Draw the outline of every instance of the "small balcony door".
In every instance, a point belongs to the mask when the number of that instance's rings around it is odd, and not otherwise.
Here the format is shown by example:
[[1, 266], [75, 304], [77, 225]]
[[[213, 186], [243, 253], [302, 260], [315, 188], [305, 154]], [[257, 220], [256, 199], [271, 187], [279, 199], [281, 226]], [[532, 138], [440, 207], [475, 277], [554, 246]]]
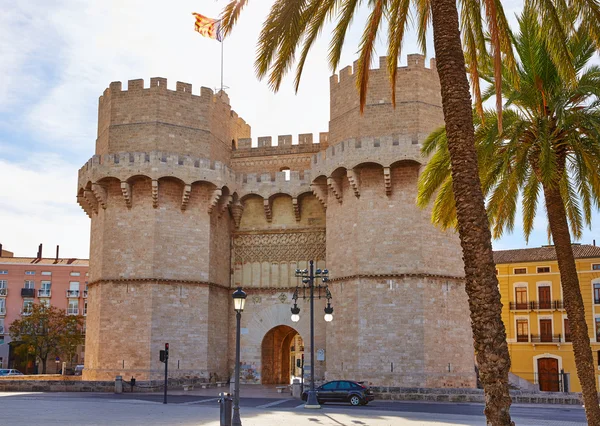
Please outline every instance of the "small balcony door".
[[540, 341], [543, 342], [552, 342], [552, 320], [548, 319], [541, 319], [540, 322]]
[[538, 288], [538, 292], [539, 308], [542, 309], [551, 309], [551, 296], [550, 287], [548, 286], [542, 286]]
[[527, 288], [525, 287], [516, 287], [515, 290], [515, 295], [516, 309], [519, 310], [527, 310], [528, 308], [527, 293]]

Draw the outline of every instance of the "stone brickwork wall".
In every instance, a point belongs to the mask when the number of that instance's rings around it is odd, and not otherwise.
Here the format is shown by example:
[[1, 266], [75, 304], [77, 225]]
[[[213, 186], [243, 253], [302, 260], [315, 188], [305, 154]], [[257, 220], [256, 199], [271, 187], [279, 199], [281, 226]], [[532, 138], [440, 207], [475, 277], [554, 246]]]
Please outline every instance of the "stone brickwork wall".
[[228, 95], [202, 88], [198, 97], [189, 84], [177, 83], [176, 90], [168, 90], [166, 79], [152, 78], [148, 89], [141, 80], [131, 80], [126, 91], [113, 82], [100, 98], [97, 152], [79, 171], [77, 201], [92, 219], [91, 270], [84, 379], [100, 380], [132, 374], [141, 380], [157, 378], [161, 373], [158, 351], [170, 342], [172, 377], [227, 378], [234, 372], [235, 318], [230, 294], [239, 285], [249, 293], [241, 329], [242, 382], [285, 381], [290, 371], [289, 337], [298, 332], [305, 344], [305, 355], [310, 349], [308, 303], [300, 298], [301, 320], [293, 324], [290, 319], [293, 291], [300, 282], [293, 271], [308, 268], [308, 260], [316, 260], [316, 267], [331, 269], [334, 321], [326, 324], [323, 318], [324, 298], [316, 301], [315, 349], [324, 350], [325, 359], [315, 362], [317, 379], [351, 378], [388, 386], [467, 387], [474, 386], [473, 353], [458, 237], [453, 233], [436, 230], [429, 222], [429, 212], [415, 208], [417, 177], [427, 159], [420, 155], [421, 142], [429, 132], [443, 123], [438, 79], [434, 61], [426, 68], [421, 55], [409, 55], [407, 66], [398, 69], [396, 108], [392, 105], [388, 78], [384, 68], [371, 70], [369, 93], [364, 115], [360, 115], [354, 75], [349, 66], [331, 78], [331, 119], [328, 133], [293, 136], [260, 137], [253, 146], [248, 125], [230, 109]]
[[471, 346], [471, 335], [467, 304], [462, 283], [454, 280], [405, 276], [390, 278], [358, 278], [336, 281], [331, 286], [335, 308], [335, 319], [330, 324], [331, 329], [327, 337], [327, 352], [329, 356], [326, 376], [327, 380], [341, 379], [350, 377], [382, 386], [427, 387], [475, 387], [474, 356], [464, 349]]

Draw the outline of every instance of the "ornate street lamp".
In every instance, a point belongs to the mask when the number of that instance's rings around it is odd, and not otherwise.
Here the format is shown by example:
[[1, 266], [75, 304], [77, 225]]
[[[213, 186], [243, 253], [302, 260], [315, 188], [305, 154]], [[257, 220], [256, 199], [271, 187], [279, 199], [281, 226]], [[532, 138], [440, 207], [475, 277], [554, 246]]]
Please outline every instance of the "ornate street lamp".
[[[291, 318], [293, 322], [298, 322], [300, 318], [299, 315], [300, 309], [297, 305], [298, 298], [306, 299], [310, 299], [310, 358], [311, 362], [310, 369], [311, 381], [306, 403], [304, 408], [321, 408], [316, 395], [314, 384], [315, 381], [314, 376], [314, 297], [321, 298], [321, 289], [325, 292], [324, 296], [327, 300], [327, 306], [325, 309], [325, 321], [329, 322], [333, 320], [333, 309], [330, 303], [332, 297], [327, 285], [329, 271], [326, 269], [322, 270], [320, 269], [314, 270], [314, 261], [309, 261], [310, 269], [303, 269], [305, 270], [296, 269], [295, 274], [296, 277], [302, 278], [302, 286], [297, 286], [293, 295], [294, 305], [291, 309], [292, 314]], [[320, 278], [323, 284], [315, 285], [314, 280]], [[319, 291], [315, 297], [315, 289]], [[307, 288], [311, 291], [306, 295]], [[298, 294], [302, 288], [302, 295]]]
[[236, 354], [235, 377], [234, 402], [232, 422], [232, 426], [242, 426], [239, 411], [239, 397], [240, 367], [240, 346], [241, 314], [243, 311], [245, 306], [246, 294], [239, 286], [232, 296], [234, 301], [234, 309], [236, 312]]

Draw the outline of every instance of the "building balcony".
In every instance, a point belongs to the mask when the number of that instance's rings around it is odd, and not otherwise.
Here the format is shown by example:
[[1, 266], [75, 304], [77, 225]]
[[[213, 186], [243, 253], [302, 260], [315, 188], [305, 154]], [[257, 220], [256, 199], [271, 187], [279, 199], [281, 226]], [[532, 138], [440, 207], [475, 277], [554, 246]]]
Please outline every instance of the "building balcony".
[[600, 298], [594, 298], [594, 304], [599, 305], [600, 303]]
[[571, 334], [569, 333], [568, 333], [564, 335], [564, 338], [563, 342], [568, 343], [572, 342], [571, 338]]
[[532, 303], [534, 302], [510, 302], [510, 310], [525, 311], [532, 309]]
[[35, 289], [31, 288], [22, 288], [21, 291], [21, 296], [24, 297], [31, 298], [35, 297]]
[[524, 342], [529, 342], [529, 335], [517, 335], [517, 339], [516, 341], [521, 343]]
[[535, 301], [531, 302], [532, 309], [535, 310], [551, 310], [555, 309], [554, 307], [554, 303], [551, 301], [548, 300], [544, 301]]
[[38, 292], [38, 298], [46, 298], [51, 297], [51, 290], [49, 289], [39, 289]]
[[544, 334], [540, 335], [531, 335], [531, 342], [534, 343], [560, 343], [562, 342], [562, 338], [561, 334], [553, 335], [547, 334]]
[[87, 298], [88, 296], [88, 290], [84, 290], [83, 293], [83, 298]]
[[28, 307], [21, 310], [21, 315], [24, 316], [28, 316], [32, 314], [33, 310], [31, 307]]
[[6, 311], [5, 307], [0, 307], [0, 315], [4, 316], [5, 314], [6, 316]]
[[78, 298], [80, 294], [79, 290], [66, 290], [66, 297], [69, 298]]
[[7, 288], [0, 288], [0, 296], [7, 296], [8, 290]]
[[554, 302], [553, 300], [554, 309], [557, 310], [563, 310], [565, 309], [564, 304], [565, 303], [561, 300], [555, 300]]
[[67, 315], [78, 315], [79, 313], [79, 312], [78, 308], [68, 308], [67, 311]]
[[3, 335], [4, 333], [4, 326], [0, 326], [0, 335]]

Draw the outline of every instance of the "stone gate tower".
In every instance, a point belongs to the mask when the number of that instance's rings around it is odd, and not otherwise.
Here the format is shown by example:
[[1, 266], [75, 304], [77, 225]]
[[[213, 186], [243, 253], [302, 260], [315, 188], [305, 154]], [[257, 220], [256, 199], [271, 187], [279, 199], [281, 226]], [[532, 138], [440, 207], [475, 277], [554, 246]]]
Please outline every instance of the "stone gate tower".
[[221, 316], [228, 309], [229, 295], [231, 222], [227, 207], [233, 200], [228, 188], [235, 185], [235, 175], [229, 166], [233, 140], [249, 135], [250, 129], [230, 108], [226, 94], [214, 95], [210, 89], [202, 88], [199, 96], [191, 94], [191, 85], [177, 82], [176, 91], [167, 90], [167, 80], [153, 77], [148, 88], [143, 88], [143, 80], [131, 80], [127, 91], [122, 91], [120, 83], [112, 83], [100, 98], [96, 155], [80, 170], [78, 200], [92, 219], [91, 234], [89, 293], [90, 306], [86, 330], [85, 379], [113, 379], [116, 374], [130, 373], [141, 379], [159, 378], [161, 367], [157, 354], [166, 341], [171, 344], [170, 359], [179, 361], [172, 374], [208, 376], [211, 372], [226, 378], [228, 326]]
[[354, 75], [350, 66], [331, 78], [331, 115], [328, 133], [299, 135], [293, 144], [291, 135], [280, 135], [275, 146], [270, 137], [260, 137], [253, 145], [249, 126], [230, 109], [228, 95], [202, 88], [198, 97], [187, 83], [177, 83], [176, 91], [168, 90], [166, 80], [154, 77], [146, 89], [142, 80], [131, 80], [126, 91], [113, 82], [100, 99], [96, 154], [79, 172], [78, 201], [92, 219], [88, 313], [84, 378], [89, 379], [113, 379], [116, 374], [144, 379], [159, 378], [163, 371], [157, 355], [165, 341], [171, 343], [172, 376], [227, 377], [233, 370], [235, 324], [231, 300], [232, 289], [241, 285], [248, 294], [241, 332], [242, 381], [248, 383], [283, 383], [299, 373], [294, 362], [310, 349], [308, 304], [302, 304], [299, 323], [290, 320], [291, 296], [298, 283], [293, 270], [305, 268], [309, 259], [330, 270], [334, 321], [323, 321], [324, 300], [317, 302], [315, 348], [321, 354], [315, 365], [318, 380], [348, 378], [386, 386], [474, 386], [473, 350], [458, 238], [453, 232], [440, 232], [429, 223], [430, 212], [415, 208], [417, 176], [427, 160], [420, 155], [420, 144], [430, 131], [443, 123], [438, 79], [434, 61], [427, 69], [422, 55], [408, 55], [408, 66], [398, 69], [396, 109], [392, 105], [385, 67], [372, 70], [365, 114], [360, 116]]

